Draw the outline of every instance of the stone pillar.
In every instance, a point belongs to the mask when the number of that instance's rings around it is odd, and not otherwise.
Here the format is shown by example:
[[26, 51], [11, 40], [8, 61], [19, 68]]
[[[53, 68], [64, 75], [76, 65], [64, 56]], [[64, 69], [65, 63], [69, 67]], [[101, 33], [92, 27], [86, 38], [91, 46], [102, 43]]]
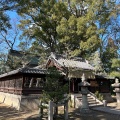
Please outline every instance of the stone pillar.
[[48, 108], [48, 120], [53, 120], [53, 102], [51, 101], [49, 101]]
[[120, 107], [120, 84], [118, 78], [116, 78], [115, 81], [114, 85], [113, 83], [112, 86], [113, 87], [115, 88], [114, 91], [116, 94], [117, 103], [117, 107]]
[[81, 87], [82, 101], [82, 105], [80, 109], [80, 113], [86, 113], [90, 112], [87, 98], [87, 94], [89, 93], [88, 88], [90, 85], [86, 80], [84, 74], [82, 76], [82, 82], [78, 85]]
[[85, 109], [89, 109], [87, 97], [87, 94], [83, 93], [82, 94], [82, 107], [80, 108]]

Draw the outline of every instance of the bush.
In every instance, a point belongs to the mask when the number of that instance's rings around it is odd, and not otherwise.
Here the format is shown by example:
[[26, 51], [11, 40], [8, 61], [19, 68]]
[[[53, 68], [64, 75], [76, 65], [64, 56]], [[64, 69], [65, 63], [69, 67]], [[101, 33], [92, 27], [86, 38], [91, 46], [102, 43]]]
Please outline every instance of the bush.
[[100, 91], [96, 91], [95, 94], [97, 98], [101, 101], [103, 101], [103, 95], [98, 92]]

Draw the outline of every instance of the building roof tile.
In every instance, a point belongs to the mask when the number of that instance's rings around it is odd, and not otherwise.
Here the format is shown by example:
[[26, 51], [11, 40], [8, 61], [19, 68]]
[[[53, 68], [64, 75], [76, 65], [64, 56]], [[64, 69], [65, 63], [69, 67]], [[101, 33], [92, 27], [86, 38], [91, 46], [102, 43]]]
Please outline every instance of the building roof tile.
[[47, 72], [47, 70], [46, 69], [42, 69], [28, 68], [19, 68], [21, 69], [14, 70], [4, 74], [0, 75], [0, 79], [1, 78], [12, 75], [19, 73], [23, 73], [36, 74], [46, 74]]

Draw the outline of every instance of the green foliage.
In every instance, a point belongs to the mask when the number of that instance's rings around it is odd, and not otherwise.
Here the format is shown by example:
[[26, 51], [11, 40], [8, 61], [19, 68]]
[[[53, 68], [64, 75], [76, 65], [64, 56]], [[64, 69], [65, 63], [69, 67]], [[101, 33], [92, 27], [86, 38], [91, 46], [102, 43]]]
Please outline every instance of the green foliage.
[[92, 66], [94, 66], [95, 72], [96, 74], [100, 75], [104, 74], [103, 64], [100, 57], [100, 54], [97, 50], [89, 59]]
[[103, 101], [103, 95], [98, 92], [100, 91], [96, 91], [95, 94], [97, 98], [101, 101]]
[[19, 6], [18, 12], [23, 18], [20, 22], [19, 26], [23, 32], [23, 35], [35, 40], [35, 41], [33, 45], [34, 50], [38, 49], [39, 50], [38, 46], [42, 49], [40, 53], [42, 53], [42, 51], [52, 52], [65, 53], [69, 54], [71, 56], [75, 56], [88, 57], [100, 47], [101, 43], [101, 37], [100, 39], [101, 34], [105, 34], [105, 30], [107, 23], [109, 23], [111, 16], [113, 16], [113, 12], [115, 4], [109, 0], [107, 1], [100, 1], [100, 0], [96, 2], [96, 0], [88, 1], [90, 0], [84, 1], [75, 1], [77, 0], [66, 1], [46, 0], [42, 1], [34, 0], [35, 1], [27, 0], [28, 1], [21, 0], [18, 5]]
[[7, 54], [3, 53], [0, 53], [0, 74], [2, 74], [8, 71], [8, 68], [6, 64]]
[[109, 74], [114, 77], [119, 77], [120, 79], [120, 59], [112, 59], [112, 72]]
[[59, 21], [63, 16], [65, 17], [69, 16], [66, 14], [70, 13], [68, 12], [66, 6], [61, 2], [57, 3], [56, 0], [48, 0], [40, 1], [37, 0], [33, 1], [23, 1], [23, 4], [22, 1], [20, 5], [24, 5], [18, 11], [20, 15], [24, 16], [25, 19], [24, 19], [20, 21], [22, 23], [18, 26], [23, 30], [23, 35], [26, 36], [28, 36], [30, 38], [34, 38], [37, 42], [34, 43], [38, 43], [38, 44], [41, 48], [46, 49], [46, 47], [48, 51], [53, 51], [51, 52], [58, 51], [59, 47], [58, 49], [58, 35], [56, 31], [56, 27], [59, 23]]
[[6, 12], [9, 8], [9, 7], [6, 1], [4, 0], [2, 1], [0, 1], [0, 32], [3, 32], [1, 31], [7, 32], [7, 29], [11, 28], [11, 26], [9, 22], [10, 18], [9, 17], [6, 13]]
[[9, 68], [9, 71], [14, 70], [18, 68], [22, 67], [21, 61], [20, 57], [14, 56], [14, 57], [10, 55], [8, 57], [8, 61], [7, 59], [6, 64]]
[[117, 47], [114, 41], [112, 40], [114, 39], [109, 38], [108, 41], [108, 43], [106, 47], [101, 56], [101, 58], [105, 71], [109, 74], [111, 71], [112, 73], [112, 59], [119, 57], [117, 55]]
[[48, 102], [50, 100], [57, 104], [59, 102], [65, 98], [65, 96], [64, 96], [68, 91], [68, 86], [66, 83], [64, 86], [62, 82], [64, 81], [60, 81], [63, 79], [60, 79], [62, 76], [59, 71], [56, 70], [58, 69], [53, 68], [49, 68], [48, 72], [49, 74], [47, 75], [45, 84], [43, 90], [44, 88], [43, 92], [43, 96], [42, 101]]

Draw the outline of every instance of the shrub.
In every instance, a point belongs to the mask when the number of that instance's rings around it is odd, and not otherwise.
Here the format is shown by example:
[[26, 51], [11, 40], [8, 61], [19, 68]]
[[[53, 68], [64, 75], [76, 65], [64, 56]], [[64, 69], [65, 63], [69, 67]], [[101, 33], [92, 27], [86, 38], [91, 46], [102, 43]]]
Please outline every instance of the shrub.
[[103, 95], [98, 92], [100, 91], [96, 91], [95, 94], [97, 98], [101, 101], [103, 101]]

